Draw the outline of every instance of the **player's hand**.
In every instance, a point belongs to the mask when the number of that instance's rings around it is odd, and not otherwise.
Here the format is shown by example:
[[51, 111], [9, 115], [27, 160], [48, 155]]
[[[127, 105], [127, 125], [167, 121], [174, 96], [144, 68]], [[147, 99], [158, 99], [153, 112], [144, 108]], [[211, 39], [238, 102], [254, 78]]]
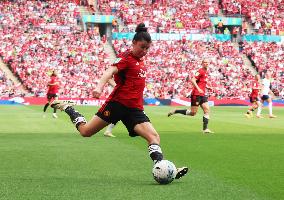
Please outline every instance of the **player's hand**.
[[102, 90], [101, 90], [97, 88], [97, 90], [96, 88], [93, 92], [93, 97], [95, 98], [99, 98], [101, 96], [102, 92]]

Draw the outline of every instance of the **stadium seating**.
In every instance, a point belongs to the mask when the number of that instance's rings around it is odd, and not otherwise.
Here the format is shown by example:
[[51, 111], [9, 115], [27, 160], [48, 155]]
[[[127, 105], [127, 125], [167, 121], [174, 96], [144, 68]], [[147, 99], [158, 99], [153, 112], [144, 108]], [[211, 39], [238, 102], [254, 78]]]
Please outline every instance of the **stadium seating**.
[[[127, 26], [129, 31], [133, 31], [138, 23], [145, 22], [146, 26], [149, 27], [149, 32], [163, 32], [165, 33], [170, 32], [174, 33], [185, 32], [189, 31], [194, 32], [200, 31], [208, 29], [211, 25], [208, 14], [218, 14], [218, 5], [217, 1], [206, 0], [201, 4], [197, 1], [190, 0], [184, 1], [180, 1], [176, 0], [172, 1], [157, 1], [153, 4], [152, 1], [124, 1], [102, 0], [98, 0], [98, 4], [101, 11], [104, 13], [112, 14], [120, 17]], [[147, 9], [147, 13], [143, 12]]]
[[0, 69], [0, 96], [3, 97], [11, 97], [15, 95], [23, 96], [22, 95], [24, 94], [21, 94], [18, 90], [17, 92], [17, 87], [13, 82], [12, 80], [8, 79], [5, 73]]
[[[0, 7], [1, 18], [0, 25], [0, 54], [6, 64], [10, 66], [14, 74], [20, 78], [26, 88], [30, 91], [31, 95], [40, 96], [45, 95], [49, 78], [48, 74], [55, 68], [59, 71], [61, 82], [60, 97], [91, 97], [92, 90], [95, 88], [102, 73], [110, 64], [109, 56], [105, 52], [103, 46], [104, 41], [100, 38], [98, 32], [83, 32], [78, 28], [76, 19], [78, 8], [71, 0], [56, 0], [47, 2], [33, 1], [19, 1], [12, 3], [8, 1], [1, 2]], [[194, 73], [198, 69], [202, 59], [208, 57], [211, 61], [209, 82], [214, 89], [209, 91], [209, 95], [213, 98], [246, 99], [250, 90], [250, 83], [253, 78], [253, 73], [246, 68], [242, 57], [234, 43], [228, 42], [223, 42], [212, 40], [211, 42], [195, 41], [154, 41], [145, 61], [148, 68], [147, 86], [145, 90], [145, 97], [156, 97], [165, 98], [188, 97], [192, 89], [190, 80]], [[244, 52], [251, 60], [260, 72], [271, 69], [275, 80], [274, 86], [280, 90], [284, 87], [283, 58], [283, 45], [272, 43], [244, 43]], [[155, 20], [160, 21], [161, 17], [169, 16], [167, 20], [171, 25], [173, 20], [180, 17], [189, 23], [184, 13], [196, 6], [195, 1], [186, 1], [190, 4], [182, 9], [178, 6], [179, 1], [173, 1], [168, 5], [163, 1], [159, 1], [159, 7], [146, 1], [126, 1], [115, 4], [115, 10], [109, 10], [124, 17], [132, 13], [129, 9], [138, 9], [134, 13], [138, 13], [143, 6], [150, 10], [154, 17], [149, 22], [151, 31], [155, 31]], [[131, 41], [125, 40], [113, 40], [113, 46], [117, 53], [127, 50], [131, 46]], [[201, 19], [208, 11], [208, 5], [217, 6], [215, 1], [206, 1], [206, 6], [199, 9], [203, 10], [193, 19]], [[108, 0], [100, 0], [101, 9], [113, 8], [113, 3]], [[179, 17], [176, 15], [168, 16], [167, 6], [172, 8], [179, 9]], [[108, 86], [102, 96], [108, 96], [112, 89]], [[137, 22], [131, 21], [127, 22], [129, 28], [136, 26]], [[170, 25], [166, 30], [172, 30], [176, 27]], [[5, 87], [11, 83], [5, 81]], [[148, 20], [147, 16], [141, 20]], [[189, 24], [188, 31], [192, 28]]]
[[[49, 79], [48, 73], [54, 69], [58, 70], [61, 77], [62, 86], [61, 95], [71, 97], [89, 97], [99, 78], [102, 72], [109, 63], [108, 56], [103, 49], [103, 45], [97, 33], [93, 32], [85, 32], [77, 31], [75, 19], [72, 14], [75, 9], [75, 5], [66, 0], [64, 4], [57, 5], [58, 2], [62, 3], [63, 0], [51, 1], [46, 4], [42, 2], [28, 1], [25, 4], [20, 1], [16, 3], [5, 2], [1, 4], [0, 11], [4, 14], [0, 31], [0, 45], [1, 47], [0, 54], [3, 58], [4, 62], [10, 65], [13, 71], [23, 82], [25, 86], [33, 94], [37, 96], [44, 96], [47, 88], [47, 83]], [[13, 6], [13, 10], [8, 8]], [[54, 16], [49, 14], [54, 12]], [[30, 18], [25, 18], [29, 14]]]
[[222, 7], [225, 14], [238, 14], [242, 13], [249, 21], [257, 32], [262, 33], [270, 34], [272, 29], [276, 32], [280, 30], [284, 30], [284, 16], [283, 18], [284, 10], [284, 2], [276, 0], [262, 0], [258, 1], [242, 0], [222, 0]]

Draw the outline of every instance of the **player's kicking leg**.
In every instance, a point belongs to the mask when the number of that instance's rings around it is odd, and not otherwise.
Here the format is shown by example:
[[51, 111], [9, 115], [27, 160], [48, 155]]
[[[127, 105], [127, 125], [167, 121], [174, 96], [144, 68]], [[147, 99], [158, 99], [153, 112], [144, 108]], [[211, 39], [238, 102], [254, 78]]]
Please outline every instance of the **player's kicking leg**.
[[49, 105], [53, 108], [58, 109], [62, 111], [65, 111], [69, 116], [72, 122], [76, 127], [78, 130], [78, 126], [83, 123], [87, 123], [87, 122], [83, 115], [82, 115], [71, 106], [77, 105], [75, 104], [77, 103], [71, 100], [55, 100]]

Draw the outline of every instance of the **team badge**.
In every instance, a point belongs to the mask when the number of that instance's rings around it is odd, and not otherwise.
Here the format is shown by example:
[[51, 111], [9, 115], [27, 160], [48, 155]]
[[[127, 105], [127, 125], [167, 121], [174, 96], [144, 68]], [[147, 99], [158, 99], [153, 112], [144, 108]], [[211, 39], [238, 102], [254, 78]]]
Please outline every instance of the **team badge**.
[[110, 115], [110, 111], [106, 110], [108, 111], [104, 111], [103, 115], [104, 113], [104, 116], [109, 117]]
[[113, 64], [115, 64], [119, 63], [119, 61], [123, 58], [116, 58], [116, 59]]

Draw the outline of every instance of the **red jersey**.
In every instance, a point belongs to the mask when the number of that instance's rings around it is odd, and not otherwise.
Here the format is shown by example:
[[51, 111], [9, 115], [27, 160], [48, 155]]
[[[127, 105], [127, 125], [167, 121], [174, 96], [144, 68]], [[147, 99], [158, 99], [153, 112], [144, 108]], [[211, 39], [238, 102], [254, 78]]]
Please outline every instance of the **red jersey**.
[[258, 90], [259, 86], [259, 82], [255, 80], [252, 82], [252, 91], [250, 95], [250, 97], [257, 97], [259, 94], [259, 88]]
[[201, 96], [205, 96], [206, 85], [207, 83], [207, 78], [208, 74], [206, 69], [202, 68], [200, 68], [195, 74], [195, 76], [196, 82], [200, 89], [203, 90], [204, 93], [199, 93], [197, 89], [194, 87], [192, 91], [192, 95]]
[[51, 84], [58, 83], [55, 85], [49, 85], [48, 88], [48, 92], [46, 93], [51, 94], [57, 94], [59, 89], [59, 80], [57, 76], [51, 76], [51, 78], [49, 84]]
[[116, 66], [118, 70], [118, 73], [114, 75], [114, 81], [116, 82], [116, 86], [106, 101], [116, 101], [122, 104], [127, 107], [132, 108], [137, 108], [143, 110], [143, 93], [145, 85], [146, 73], [146, 69], [142, 60], [133, 56], [129, 50], [125, 52], [118, 55], [118, 57], [112, 66]]

